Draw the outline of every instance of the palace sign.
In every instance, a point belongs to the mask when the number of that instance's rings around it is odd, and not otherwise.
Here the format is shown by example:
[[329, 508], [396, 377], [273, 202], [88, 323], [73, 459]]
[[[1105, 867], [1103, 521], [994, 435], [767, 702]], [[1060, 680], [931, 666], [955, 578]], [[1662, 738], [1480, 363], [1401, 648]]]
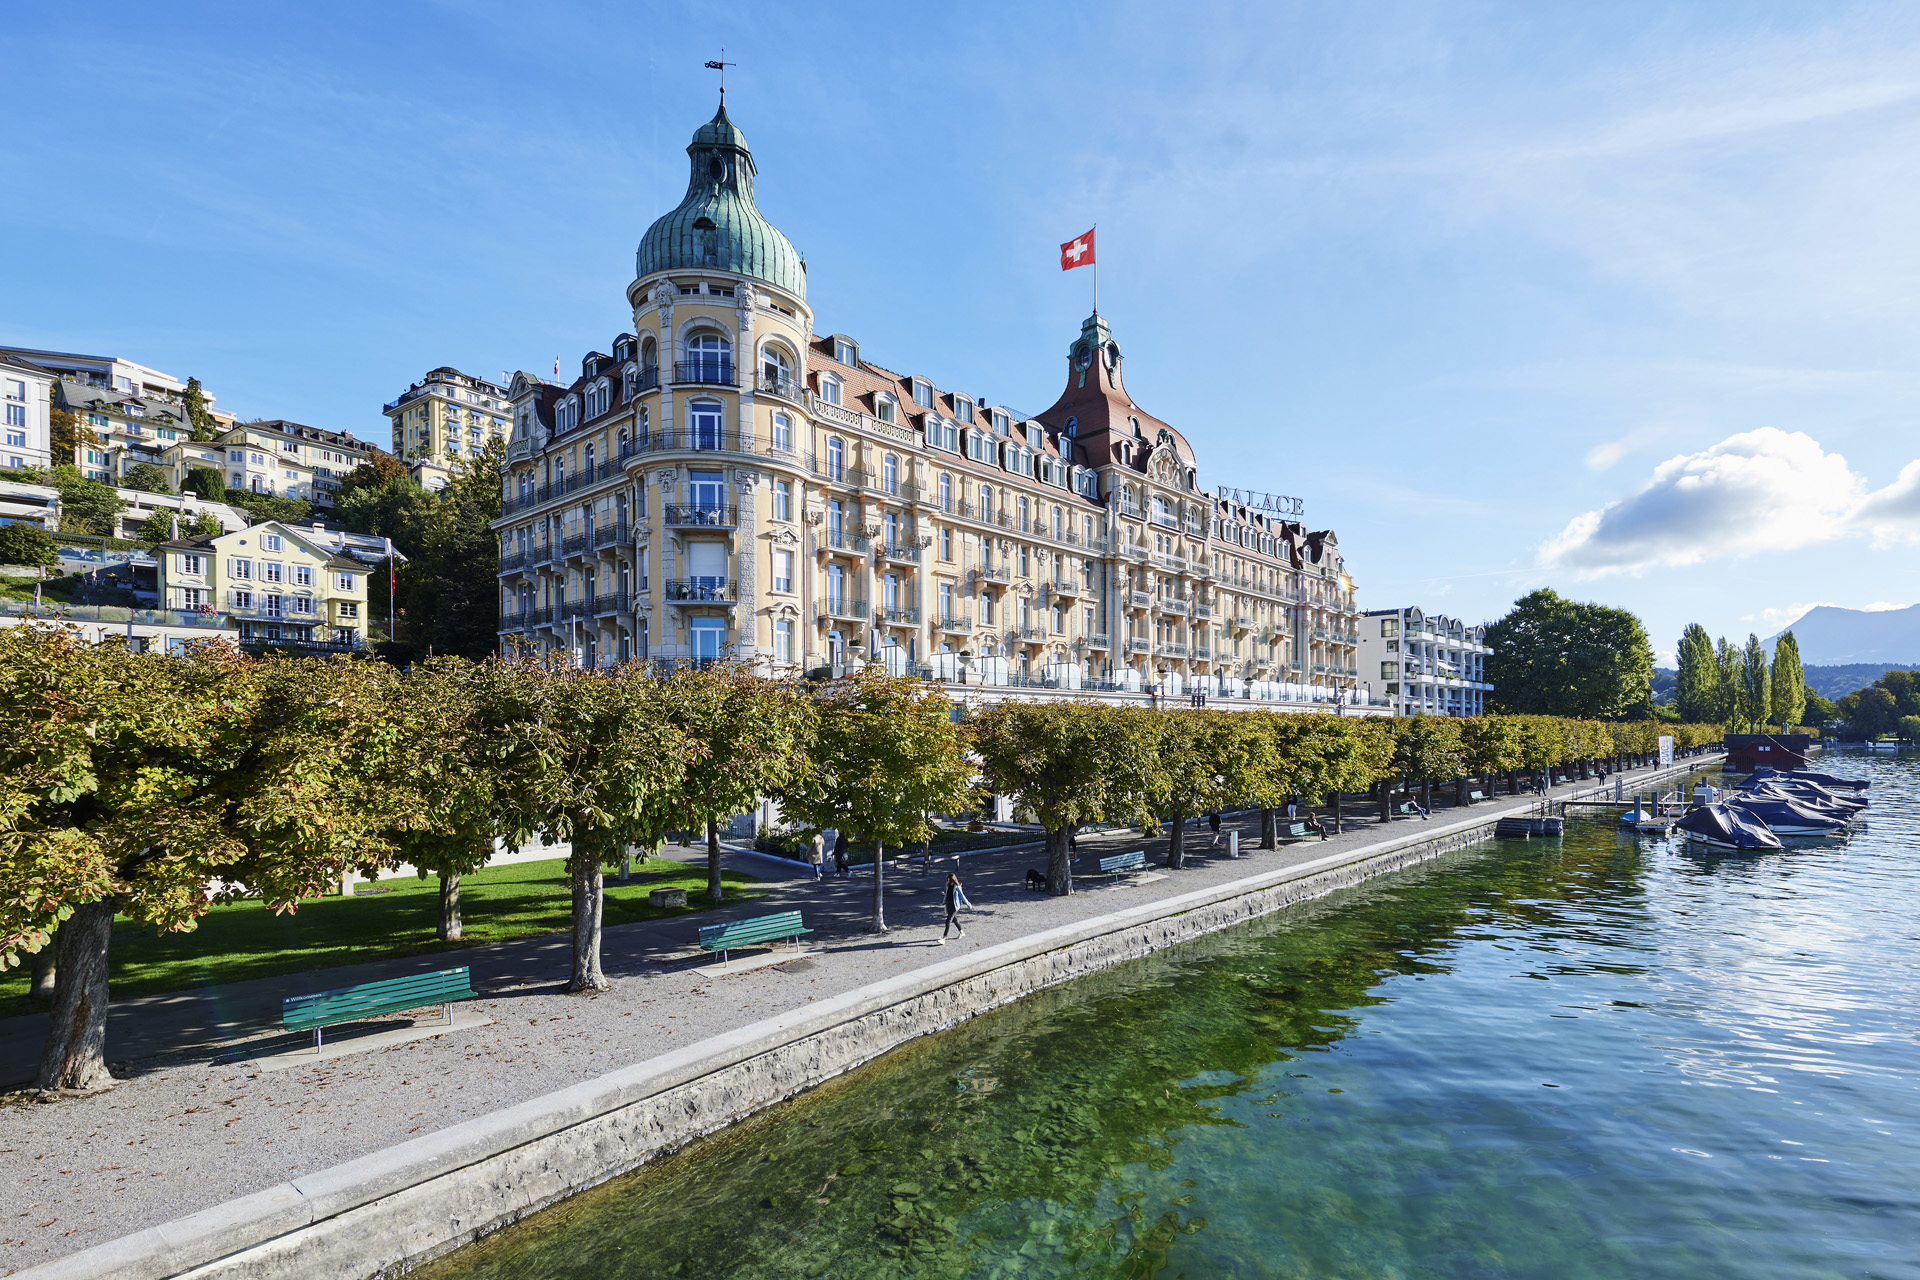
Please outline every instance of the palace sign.
[[1304, 517], [1304, 500], [1299, 498], [1237, 489], [1224, 486], [1216, 486], [1216, 497], [1255, 510], [1273, 514], [1286, 518]]

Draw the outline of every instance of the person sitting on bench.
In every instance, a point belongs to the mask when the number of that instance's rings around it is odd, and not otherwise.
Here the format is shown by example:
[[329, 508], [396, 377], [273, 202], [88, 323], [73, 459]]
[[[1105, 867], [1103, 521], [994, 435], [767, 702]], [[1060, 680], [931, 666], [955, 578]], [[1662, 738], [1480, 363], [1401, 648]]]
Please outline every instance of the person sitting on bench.
[[1329, 839], [1329, 833], [1317, 814], [1309, 812], [1305, 819], [1305, 825], [1312, 831], [1317, 833], [1322, 841]]

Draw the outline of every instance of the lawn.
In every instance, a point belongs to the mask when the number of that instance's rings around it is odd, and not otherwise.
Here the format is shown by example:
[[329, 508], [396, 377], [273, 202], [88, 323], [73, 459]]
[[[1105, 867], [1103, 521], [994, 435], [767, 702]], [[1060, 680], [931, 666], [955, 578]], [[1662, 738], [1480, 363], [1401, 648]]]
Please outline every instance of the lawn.
[[[437, 939], [438, 881], [410, 876], [357, 885], [355, 896], [310, 900], [293, 912], [277, 916], [254, 900], [216, 906], [190, 932], [158, 934], [123, 917], [115, 922], [110, 953], [110, 990], [116, 999], [409, 955], [450, 950], [571, 929], [571, 899], [562, 858], [491, 867], [461, 881], [465, 941], [445, 944]], [[634, 868], [632, 879], [623, 885], [610, 874], [606, 880], [604, 922], [608, 926], [677, 916], [704, 909], [705, 869], [664, 859]], [[30, 957], [0, 979], [0, 1017], [30, 1013], [46, 1007], [28, 994]], [[647, 903], [648, 892], [659, 887], [685, 888], [690, 898], [686, 908], [656, 908]], [[729, 903], [757, 898], [755, 877], [725, 871]]]

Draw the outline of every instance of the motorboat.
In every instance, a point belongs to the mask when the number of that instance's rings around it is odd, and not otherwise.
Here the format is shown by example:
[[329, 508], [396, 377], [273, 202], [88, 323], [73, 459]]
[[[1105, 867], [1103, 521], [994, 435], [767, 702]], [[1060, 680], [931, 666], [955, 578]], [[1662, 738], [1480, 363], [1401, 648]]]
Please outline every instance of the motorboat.
[[1818, 836], [1844, 833], [1852, 817], [1806, 807], [1791, 799], [1743, 795], [1730, 798], [1726, 805], [1758, 820], [1777, 836]]
[[1675, 828], [1685, 833], [1688, 842], [1726, 851], [1755, 851], [1784, 849], [1782, 841], [1763, 821], [1728, 803], [1709, 803], [1692, 808], [1676, 822]]
[[1839, 815], [1856, 815], [1869, 806], [1866, 799], [1850, 794], [1837, 794], [1812, 783], [1800, 783], [1776, 778], [1748, 788], [1740, 794], [1757, 798], [1789, 800], [1811, 810]]
[[1757, 782], [1770, 778], [1780, 778], [1792, 780], [1810, 782], [1836, 792], [1865, 792], [1871, 785], [1870, 780], [1841, 778], [1827, 773], [1807, 770], [1780, 771], [1770, 766], [1759, 766], [1752, 773], [1750, 781]]

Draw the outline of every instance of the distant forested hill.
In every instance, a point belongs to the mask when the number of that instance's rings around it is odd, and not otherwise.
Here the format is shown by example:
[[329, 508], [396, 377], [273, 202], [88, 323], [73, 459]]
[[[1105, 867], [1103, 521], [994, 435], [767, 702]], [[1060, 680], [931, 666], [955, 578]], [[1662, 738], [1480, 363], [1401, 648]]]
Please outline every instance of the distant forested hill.
[[1838, 665], [1808, 665], [1803, 668], [1806, 686], [1831, 700], [1870, 686], [1889, 670], [1920, 670], [1920, 665], [1906, 664], [1865, 663]]

